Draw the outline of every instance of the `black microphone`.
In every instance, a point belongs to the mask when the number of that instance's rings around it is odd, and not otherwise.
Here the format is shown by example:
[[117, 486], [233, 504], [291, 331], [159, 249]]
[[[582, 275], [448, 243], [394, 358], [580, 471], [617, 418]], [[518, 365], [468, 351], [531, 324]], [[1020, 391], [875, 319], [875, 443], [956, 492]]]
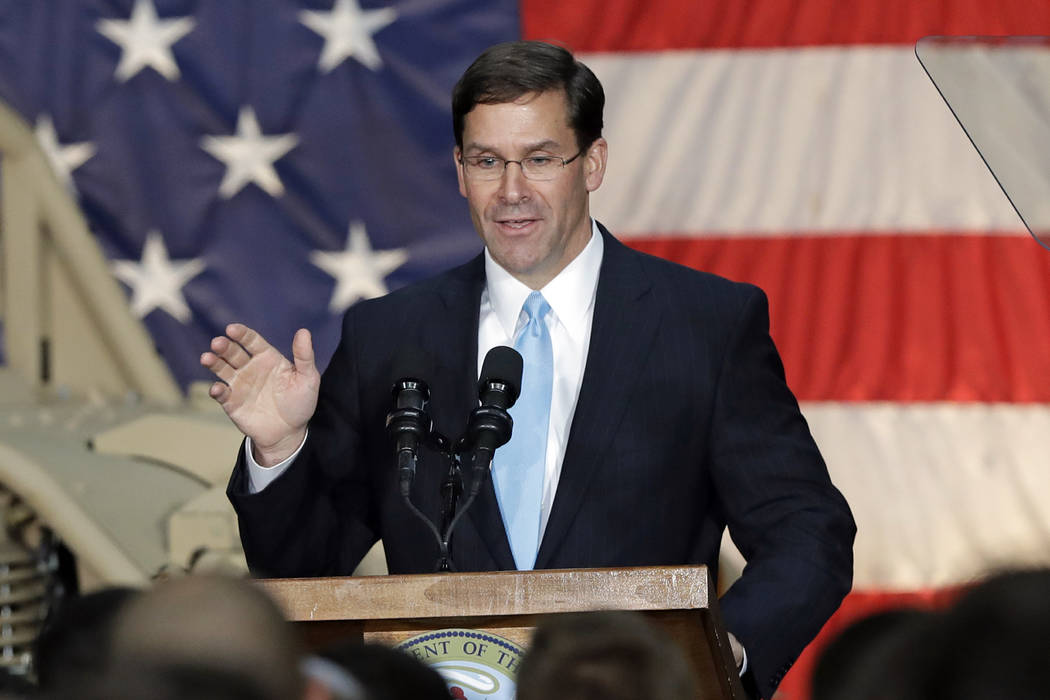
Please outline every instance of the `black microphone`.
[[481, 405], [471, 413], [467, 429], [467, 439], [476, 449], [475, 470], [487, 468], [495, 449], [509, 441], [514, 423], [507, 411], [515, 402], [519, 395], [523, 363], [521, 355], [511, 347], [498, 346], [491, 349], [485, 357], [479, 382], [479, 396]]
[[451, 568], [451, 559], [448, 555], [452, 533], [456, 525], [477, 496], [483, 483], [495, 450], [510, 440], [513, 422], [507, 410], [512, 407], [519, 396], [523, 365], [522, 356], [511, 347], [498, 346], [491, 349], [484, 359], [478, 388], [480, 405], [471, 412], [465, 434], [457, 444], [457, 448], [473, 448], [472, 479], [467, 500], [461, 509], [457, 510], [453, 499], [445, 515], [452, 516], [440, 539], [443, 558], [439, 564], [439, 569]]
[[430, 392], [424, 377], [432, 364], [432, 359], [424, 352], [415, 346], [403, 346], [392, 365], [394, 379], [392, 390], [395, 408], [387, 417], [386, 424], [387, 433], [395, 440], [395, 453], [398, 467], [400, 488], [403, 495], [407, 495], [415, 474], [418, 447], [430, 438], [434, 426], [428, 411]]

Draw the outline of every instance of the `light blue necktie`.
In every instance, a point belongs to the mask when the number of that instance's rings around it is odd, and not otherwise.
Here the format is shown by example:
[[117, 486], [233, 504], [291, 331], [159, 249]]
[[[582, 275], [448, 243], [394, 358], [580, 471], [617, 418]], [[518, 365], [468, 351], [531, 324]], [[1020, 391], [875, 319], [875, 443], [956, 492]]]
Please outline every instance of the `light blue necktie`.
[[551, 337], [544, 318], [551, 308], [540, 292], [533, 291], [522, 306], [529, 320], [516, 339], [514, 347], [523, 357], [523, 370], [520, 396], [510, 411], [513, 421], [512, 439], [495, 453], [492, 476], [500, 508], [517, 569], [524, 570], [534, 568], [539, 542], [542, 491], [545, 469], [545, 460], [553, 381], [553, 355]]

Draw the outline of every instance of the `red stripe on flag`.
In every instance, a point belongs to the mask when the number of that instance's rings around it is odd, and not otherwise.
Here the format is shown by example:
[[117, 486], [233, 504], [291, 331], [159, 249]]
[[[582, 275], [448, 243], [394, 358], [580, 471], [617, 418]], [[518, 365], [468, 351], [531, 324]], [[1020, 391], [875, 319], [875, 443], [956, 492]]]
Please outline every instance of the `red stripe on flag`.
[[893, 401], [1050, 402], [1050, 254], [1028, 236], [928, 235], [846, 235], [718, 238], [676, 237], [634, 239], [626, 241], [636, 249], [764, 288], [771, 301], [771, 331], [783, 358], [789, 383], [800, 400]]
[[911, 44], [923, 36], [938, 34], [957, 35], [1050, 34], [1050, 3], [1045, 0], [942, 0], [933, 3], [910, 0], [764, 0], [721, 2], [697, 2], [693, 0], [658, 0], [642, 3], [632, 0], [523, 0], [520, 5], [524, 38], [562, 41], [574, 51], [593, 52], [726, 48], [759, 48], [869, 44]]

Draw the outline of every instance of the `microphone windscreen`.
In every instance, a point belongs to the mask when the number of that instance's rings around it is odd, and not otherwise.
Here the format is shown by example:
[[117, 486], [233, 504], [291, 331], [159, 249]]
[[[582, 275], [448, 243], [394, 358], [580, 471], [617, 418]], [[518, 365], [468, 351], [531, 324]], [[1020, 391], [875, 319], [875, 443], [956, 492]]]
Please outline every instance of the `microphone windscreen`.
[[511, 347], [505, 346], [495, 346], [487, 353], [482, 366], [479, 388], [483, 391], [488, 382], [496, 381], [508, 384], [511, 390], [510, 394], [516, 399], [520, 390], [523, 362], [521, 355]]
[[416, 345], [407, 344], [400, 347], [392, 362], [390, 381], [392, 385], [404, 380], [411, 380], [426, 383], [428, 377], [433, 376], [433, 359], [429, 354]]

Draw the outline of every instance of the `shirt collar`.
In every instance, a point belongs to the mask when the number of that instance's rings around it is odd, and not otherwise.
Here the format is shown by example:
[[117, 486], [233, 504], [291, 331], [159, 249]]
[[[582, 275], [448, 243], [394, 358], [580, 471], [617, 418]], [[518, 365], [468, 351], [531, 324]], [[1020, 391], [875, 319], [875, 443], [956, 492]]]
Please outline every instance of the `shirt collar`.
[[[564, 326], [574, 340], [579, 341], [586, 328], [586, 322], [593, 306], [603, 253], [603, 240], [596, 223], [592, 218], [592, 236], [585, 248], [553, 279], [540, 290], [556, 317]], [[507, 337], [513, 339], [516, 333], [520, 312], [525, 300], [533, 290], [515, 278], [495, 261], [486, 248], [484, 252], [487, 290], [492, 307]]]

